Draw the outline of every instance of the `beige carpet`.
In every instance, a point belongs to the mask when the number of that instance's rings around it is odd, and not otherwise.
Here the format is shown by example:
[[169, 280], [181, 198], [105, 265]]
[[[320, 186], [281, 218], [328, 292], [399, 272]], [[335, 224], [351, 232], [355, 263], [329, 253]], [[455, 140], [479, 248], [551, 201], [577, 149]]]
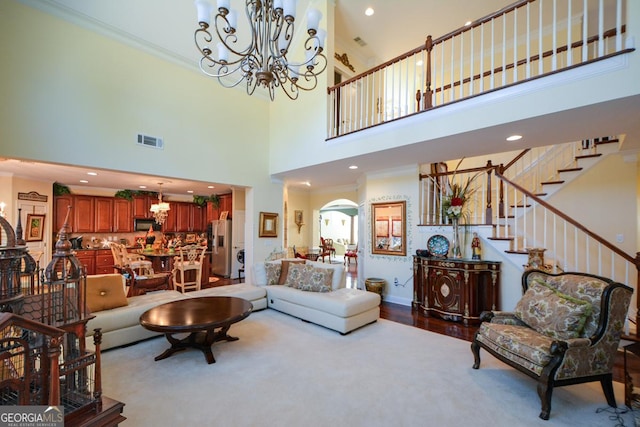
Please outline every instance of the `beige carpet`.
[[[152, 360], [169, 345], [163, 337], [103, 353], [103, 394], [125, 403], [126, 426], [383, 426], [563, 426], [600, 427], [617, 425], [608, 412], [596, 413], [597, 409], [607, 407], [599, 382], [555, 389], [553, 397], [551, 419], [545, 422], [538, 418], [540, 405], [533, 380], [499, 362], [483, 351], [481, 370], [471, 369], [473, 360], [468, 342], [383, 320], [345, 336], [267, 308], [231, 327], [230, 334], [239, 337], [240, 341], [215, 343], [213, 350], [217, 363], [208, 366], [199, 350], [186, 350], [159, 362]], [[615, 382], [617, 402], [623, 402], [623, 386]], [[624, 414], [623, 420], [626, 426], [633, 426], [632, 414]]]

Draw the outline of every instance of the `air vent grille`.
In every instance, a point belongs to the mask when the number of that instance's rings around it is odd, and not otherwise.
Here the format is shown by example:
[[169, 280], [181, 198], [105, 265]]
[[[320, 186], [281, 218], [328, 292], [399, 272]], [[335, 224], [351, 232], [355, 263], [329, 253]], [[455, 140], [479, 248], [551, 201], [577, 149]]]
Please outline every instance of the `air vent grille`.
[[141, 134], [137, 134], [137, 143], [140, 145], [152, 148], [163, 149], [164, 145], [162, 138]]

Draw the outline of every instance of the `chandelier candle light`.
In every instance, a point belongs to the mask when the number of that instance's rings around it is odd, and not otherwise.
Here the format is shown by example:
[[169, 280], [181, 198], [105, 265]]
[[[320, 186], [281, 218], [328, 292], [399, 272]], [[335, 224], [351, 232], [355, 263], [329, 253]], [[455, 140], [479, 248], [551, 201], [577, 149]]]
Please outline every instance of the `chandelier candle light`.
[[[150, 210], [153, 214], [156, 223], [160, 225], [164, 223], [167, 218], [170, 207], [169, 203], [162, 201], [162, 193], [160, 190], [158, 198], [158, 203], [152, 204]], [[163, 183], [159, 183], [160, 187]]]
[[317, 28], [323, 15], [316, 9], [310, 9], [307, 18], [307, 31], [308, 37], [304, 44], [305, 60], [300, 62], [289, 62], [288, 57], [294, 32], [294, 24], [296, 12], [296, 0], [246, 0], [245, 9], [250, 31], [244, 37], [250, 37], [245, 48], [240, 47], [237, 23], [238, 15], [236, 11], [230, 8], [230, 0], [218, 0], [214, 25], [217, 41], [217, 58], [212, 55], [213, 50], [208, 44], [213, 42], [214, 38], [209, 30], [213, 8], [211, 4], [204, 0], [196, 0], [199, 27], [195, 32], [195, 42], [202, 56], [199, 62], [200, 68], [206, 75], [217, 78], [221, 85], [228, 88], [234, 87], [245, 81], [247, 93], [251, 96], [258, 85], [268, 90], [270, 99], [274, 99], [276, 86], [280, 88], [292, 100], [297, 99], [300, 90], [311, 91], [317, 86], [318, 76], [326, 69], [327, 61], [323, 53], [326, 31]]

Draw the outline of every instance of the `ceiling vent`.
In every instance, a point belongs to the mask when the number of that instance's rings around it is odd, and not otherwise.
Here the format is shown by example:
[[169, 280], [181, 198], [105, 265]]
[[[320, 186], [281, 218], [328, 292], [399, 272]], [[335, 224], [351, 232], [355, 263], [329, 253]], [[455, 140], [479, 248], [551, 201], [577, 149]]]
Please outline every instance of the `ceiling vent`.
[[359, 46], [363, 47], [367, 45], [367, 43], [362, 39], [358, 36], [353, 39]]
[[163, 149], [164, 144], [162, 138], [141, 134], [137, 134], [137, 143], [147, 147], [159, 149]]

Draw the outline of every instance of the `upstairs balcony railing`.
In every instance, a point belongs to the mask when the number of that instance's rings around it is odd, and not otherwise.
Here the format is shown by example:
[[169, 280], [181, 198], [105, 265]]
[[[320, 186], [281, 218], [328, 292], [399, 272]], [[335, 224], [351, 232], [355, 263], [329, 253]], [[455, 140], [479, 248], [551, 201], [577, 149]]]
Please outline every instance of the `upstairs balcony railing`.
[[633, 50], [623, 47], [626, 17], [626, 0], [522, 0], [497, 12], [436, 39], [428, 36], [424, 44], [383, 64], [328, 89], [328, 139], [337, 137], [409, 116], [485, 93]]

